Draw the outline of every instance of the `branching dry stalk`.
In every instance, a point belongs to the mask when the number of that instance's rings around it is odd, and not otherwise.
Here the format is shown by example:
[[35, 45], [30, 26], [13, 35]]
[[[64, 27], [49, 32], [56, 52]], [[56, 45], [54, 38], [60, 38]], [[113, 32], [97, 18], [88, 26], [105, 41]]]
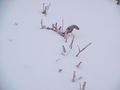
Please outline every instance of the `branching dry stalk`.
[[80, 47], [78, 45], [78, 49], [79, 51], [76, 55], [76, 57], [78, 57], [80, 53], [84, 51], [86, 48], [92, 44], [92, 42], [90, 42], [90, 43], [86, 45], [83, 49], [80, 50]]
[[67, 27], [65, 32], [64, 33], [65, 42], [67, 42], [69, 32], [70, 33], [72, 33], [73, 30], [79, 30], [79, 27], [76, 25], [72, 25], [68, 27]]
[[79, 68], [82, 63], [81, 61], [75, 66], [78, 68]]
[[50, 2], [48, 6], [47, 4], [46, 7], [44, 2], [43, 5], [42, 12], [41, 13], [46, 16], [48, 12], [50, 6]]
[[76, 71], [73, 71], [72, 83], [73, 82], [75, 82], [76, 75]]
[[73, 37], [69, 47], [70, 47], [71, 50], [73, 46], [74, 38], [75, 36], [73, 34]]
[[67, 42], [68, 35], [70, 32], [71, 34], [74, 29], [79, 30], [79, 27], [76, 25], [72, 25], [68, 27], [66, 27], [68, 28], [64, 31], [61, 30], [63, 26], [58, 26], [58, 25], [57, 21], [54, 25], [53, 23], [51, 27], [49, 27], [45, 25], [43, 25], [43, 20], [41, 20], [41, 29], [44, 29], [51, 30], [55, 32], [61, 36], [64, 37], [64, 38], [66, 41]]

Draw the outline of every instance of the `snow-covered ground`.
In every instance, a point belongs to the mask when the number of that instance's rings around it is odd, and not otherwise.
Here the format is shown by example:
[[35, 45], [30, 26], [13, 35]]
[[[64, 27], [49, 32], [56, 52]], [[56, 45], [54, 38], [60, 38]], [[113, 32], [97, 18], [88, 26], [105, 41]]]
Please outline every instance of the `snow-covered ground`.
[[[120, 90], [120, 39], [119, 41], [120, 35], [120, 6], [116, 5], [113, 0], [0, 0], [0, 90], [80, 90], [79, 83], [85, 81], [87, 81], [86, 90]], [[65, 43], [63, 38], [54, 32], [46, 30], [40, 30], [40, 23], [42, 18], [44, 22], [48, 27], [53, 23], [58, 22], [60, 26], [63, 17], [64, 23], [64, 29], [70, 25], [75, 24], [80, 27], [80, 31], [74, 31], [75, 39], [72, 51], [68, 47], [68, 43]], [[49, 4], [49, 1], [51, 4], [49, 11], [48, 9], [48, 14], [46, 17], [41, 14], [42, 6], [43, 3]], [[79, 55], [79, 57], [74, 57], [78, 51], [77, 44], [82, 48], [91, 41], [92, 45], [90, 46]], [[73, 83], [72, 80], [73, 71], [76, 71], [77, 73], [76, 77], [78, 78], [82, 76], [83, 78]], [[62, 49], [62, 45], [65, 45], [69, 53], [67, 56], [61, 55]], [[74, 66], [79, 63], [81, 60], [83, 62], [79, 69]], [[58, 72], [60, 68], [63, 71]]]

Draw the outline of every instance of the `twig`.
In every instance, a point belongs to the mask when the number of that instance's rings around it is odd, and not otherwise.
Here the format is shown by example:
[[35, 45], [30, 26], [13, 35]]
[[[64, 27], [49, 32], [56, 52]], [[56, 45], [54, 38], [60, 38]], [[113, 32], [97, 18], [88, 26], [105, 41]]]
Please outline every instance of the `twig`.
[[85, 89], [87, 82], [85, 81], [83, 82], [83, 86], [81, 82], [80, 83], [80, 90], [85, 90]]
[[62, 45], [63, 53], [66, 53], [66, 49], [65, 49], [64, 45]]
[[43, 3], [43, 9], [41, 13], [46, 16], [47, 14], [47, 12], [50, 6], [50, 2], [49, 5], [45, 6], [45, 3]]
[[78, 57], [80, 53], [86, 49], [86, 48], [92, 44], [91, 41], [90, 43], [86, 45], [83, 49], [80, 50], [79, 45], [78, 47], [79, 51], [76, 55], [76, 57]]
[[85, 90], [86, 84], [88, 82], [85, 81], [82, 86], [82, 90]]
[[72, 83], [73, 82], [75, 82], [76, 75], [76, 71], [73, 71]]
[[75, 66], [78, 68], [79, 68], [82, 63], [81, 61]]
[[72, 49], [74, 40], [74, 34], [73, 37], [69, 47], [71, 48], [69, 49]]
[[64, 33], [65, 42], [67, 42], [68, 34], [71, 33], [72, 33], [72, 31], [76, 29], [77, 30], [79, 30], [79, 27], [76, 25], [72, 25], [68, 27], [67, 27], [65, 32]]
[[[64, 32], [60, 30], [64, 27], [62, 26], [58, 26], [57, 21], [54, 25], [53, 23], [51, 27], [50, 27], [43, 25], [43, 20], [41, 20], [41, 29], [44, 29], [51, 30], [55, 32], [61, 36], [65, 38], [63, 39], [65, 39], [67, 43], [67, 38], [69, 33], [73, 33], [72, 32], [74, 29], [79, 30], [79, 27], [76, 25], [72, 25], [68, 27], [67, 26], [66, 32], [65, 30]], [[74, 37], [73, 40], [71, 44], [72, 45], [74, 40]], [[72, 46], [70, 47], [72, 48]]]
[[77, 52], [76, 57], [78, 57], [78, 55], [79, 55], [81, 50], [80, 49], [79, 45], [77, 45], [78, 49], [78, 54]]

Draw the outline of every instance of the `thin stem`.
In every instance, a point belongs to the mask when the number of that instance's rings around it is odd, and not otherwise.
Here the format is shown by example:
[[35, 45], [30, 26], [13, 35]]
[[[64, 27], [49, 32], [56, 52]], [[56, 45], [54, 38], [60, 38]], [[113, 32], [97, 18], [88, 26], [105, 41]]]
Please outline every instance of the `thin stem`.
[[76, 71], [73, 71], [73, 75], [72, 82], [75, 82], [76, 75]]
[[74, 34], [72, 40], [70, 44], [70, 49], [72, 49], [74, 40], [75, 35], [74, 37]]
[[79, 45], [78, 47], [79, 51], [76, 55], [76, 57], [78, 57], [80, 53], [86, 49], [86, 48], [92, 44], [91, 41], [90, 43], [86, 45], [83, 49], [80, 50]]

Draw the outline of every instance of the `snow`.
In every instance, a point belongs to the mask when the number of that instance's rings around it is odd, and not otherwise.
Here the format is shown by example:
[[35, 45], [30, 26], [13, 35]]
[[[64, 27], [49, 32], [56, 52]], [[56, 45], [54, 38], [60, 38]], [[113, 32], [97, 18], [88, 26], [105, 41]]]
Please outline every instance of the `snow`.
[[[115, 1], [111, 0], [19, 0], [15, 1], [7, 0], [1, 0], [0, 3], [0, 90], [61, 90], [80, 90], [79, 83], [85, 81], [87, 82], [86, 90], [120, 90], [120, 60], [119, 62], [120, 57], [119, 52], [120, 54], [120, 40], [119, 42], [120, 34], [120, 6], [116, 5]], [[74, 31], [75, 39], [72, 51], [69, 49], [69, 45], [71, 38], [69, 39], [68, 43], [65, 43], [64, 39], [53, 31], [45, 30], [40, 30], [40, 23], [42, 18], [45, 25], [49, 26], [53, 23], [57, 22], [60, 26], [63, 18], [64, 22], [64, 29], [73, 24], [79, 25], [80, 29], [79, 31]], [[41, 14], [42, 6], [43, 3], [49, 4], [49, 1], [51, 4], [49, 11], [48, 9], [48, 14], [46, 17]], [[78, 51], [77, 44], [82, 48], [90, 42], [93, 43], [77, 57], [74, 57]], [[72, 82], [73, 71], [77, 71], [77, 78], [82, 77], [82, 79]], [[62, 44], [67, 49], [68, 55], [65, 56], [61, 55], [62, 49]], [[76, 66], [81, 60], [83, 62], [80, 67], [81, 68], [76, 68]], [[58, 69], [62, 69], [61, 73]]]

